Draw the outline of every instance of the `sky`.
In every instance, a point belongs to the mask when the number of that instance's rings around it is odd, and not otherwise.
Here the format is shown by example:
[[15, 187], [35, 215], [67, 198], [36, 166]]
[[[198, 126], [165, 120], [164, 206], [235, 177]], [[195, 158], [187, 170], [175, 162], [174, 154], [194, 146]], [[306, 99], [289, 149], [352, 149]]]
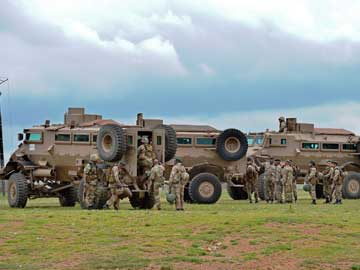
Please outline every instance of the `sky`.
[[88, 112], [102, 114], [106, 117], [129, 123], [134, 122], [136, 113], [143, 112], [146, 117], [159, 117], [170, 123], [210, 124], [220, 129], [235, 128], [245, 131], [260, 131], [267, 128], [275, 129], [279, 115], [295, 117], [304, 122], [314, 122], [321, 127], [342, 127], [360, 133], [360, 13], [360, 2], [356, 0], [274, 0], [270, 1], [218, 0], [154, 0], [150, 1], [114, 0], [97, 1], [93, 0], [0, 0], [0, 77], [9, 78], [9, 82], [0, 86], [4, 128], [6, 156], [16, 147], [16, 134], [26, 127], [44, 122], [46, 118], [56, 122], [61, 122], [67, 107], [86, 107]]

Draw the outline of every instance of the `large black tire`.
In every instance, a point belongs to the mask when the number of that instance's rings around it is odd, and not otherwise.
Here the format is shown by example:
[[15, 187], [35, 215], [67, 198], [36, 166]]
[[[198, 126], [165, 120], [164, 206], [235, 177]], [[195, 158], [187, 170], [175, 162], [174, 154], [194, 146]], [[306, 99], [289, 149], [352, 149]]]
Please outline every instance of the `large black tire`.
[[321, 199], [325, 198], [323, 190], [323, 185], [321, 184], [317, 184], [315, 188], [316, 192], [316, 197], [317, 199]]
[[239, 160], [245, 156], [247, 152], [248, 148], [248, 143], [246, 135], [240, 131], [236, 129], [227, 129], [221, 133], [217, 140], [217, 152], [221, 158], [227, 161], [235, 161]]
[[165, 131], [165, 162], [167, 162], [174, 158], [175, 155], [177, 150], [177, 138], [176, 131], [171, 126], [167, 125], [161, 125], [156, 128], [160, 129], [164, 129]]
[[74, 187], [70, 187], [60, 192], [59, 197], [59, 201], [61, 206], [64, 207], [73, 207], [76, 205], [77, 197], [77, 189]]
[[343, 197], [346, 199], [360, 199], [360, 173], [353, 172], [349, 172], [349, 174], [345, 177], [343, 187], [342, 194], [343, 192]]
[[15, 208], [25, 208], [28, 198], [28, 187], [27, 180], [23, 174], [21, 173], [15, 173], [10, 176], [10, 177], [8, 185], [8, 203], [10, 207]]
[[214, 204], [220, 199], [222, 191], [222, 187], [220, 182], [217, 176], [213, 174], [209, 173], [200, 173], [191, 180], [189, 184], [189, 194], [191, 199], [194, 203], [205, 204]]
[[145, 193], [143, 198], [140, 198], [140, 194], [138, 192], [134, 192], [132, 197], [130, 198], [129, 199], [131, 206], [136, 209], [151, 209], [154, 207], [155, 203], [155, 198], [153, 194]]
[[258, 190], [259, 196], [261, 200], [266, 200], [265, 182], [265, 175], [263, 174], [261, 174], [258, 179]]
[[234, 200], [246, 200], [248, 199], [248, 195], [244, 187], [237, 187], [229, 186], [228, 184], [227, 189], [228, 193], [230, 197]]
[[111, 162], [115, 162], [120, 160], [126, 151], [127, 147], [126, 136], [125, 132], [120, 126], [112, 124], [101, 126], [97, 139], [97, 147], [100, 158], [105, 161]]
[[191, 203], [189, 204], [193, 203], [193, 201], [190, 196], [189, 191], [189, 184], [187, 184], [184, 189], [184, 201], [187, 203]]

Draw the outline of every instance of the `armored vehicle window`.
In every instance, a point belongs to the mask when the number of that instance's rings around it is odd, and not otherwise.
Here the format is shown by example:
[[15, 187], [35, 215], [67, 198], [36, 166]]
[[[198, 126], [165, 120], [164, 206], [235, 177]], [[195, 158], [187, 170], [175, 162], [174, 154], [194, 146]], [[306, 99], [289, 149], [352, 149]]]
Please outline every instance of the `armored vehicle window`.
[[92, 138], [92, 142], [95, 143], [97, 142], [97, 135], [93, 135]]
[[60, 142], [70, 142], [71, 138], [70, 134], [55, 134], [55, 141]]
[[287, 144], [287, 140], [285, 139], [281, 139], [281, 145], [286, 145]]
[[26, 133], [26, 141], [31, 141], [38, 142], [42, 141], [42, 133]]
[[157, 145], [162, 145], [162, 137], [161, 136], [157, 136]]
[[256, 139], [255, 143], [258, 145], [262, 145], [264, 140], [263, 136], [257, 136]]
[[357, 149], [357, 145], [355, 144], [343, 144], [342, 150], [343, 149], [345, 151], [356, 151]]
[[74, 134], [74, 142], [89, 142], [90, 138], [89, 139], [89, 135], [85, 134]]
[[339, 144], [333, 144], [330, 143], [326, 144], [322, 144], [322, 149], [327, 150], [338, 150], [339, 148]]
[[133, 145], [133, 136], [127, 136], [128, 145]]
[[319, 150], [320, 146], [319, 143], [302, 143], [302, 148], [304, 149], [315, 150]]
[[196, 141], [197, 144], [200, 145], [215, 145], [216, 143], [216, 139], [210, 138], [197, 138]]
[[254, 143], [254, 137], [253, 136], [249, 136], [247, 137], [248, 145], [253, 145]]
[[192, 138], [177, 138], [177, 144], [182, 145], [191, 145], [192, 143]]

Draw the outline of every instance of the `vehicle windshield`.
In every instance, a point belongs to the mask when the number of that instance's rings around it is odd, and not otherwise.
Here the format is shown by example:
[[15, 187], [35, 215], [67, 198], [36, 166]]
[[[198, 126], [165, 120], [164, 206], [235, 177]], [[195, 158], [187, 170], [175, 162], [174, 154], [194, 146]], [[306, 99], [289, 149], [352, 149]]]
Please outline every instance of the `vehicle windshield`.
[[40, 133], [26, 133], [26, 141], [41, 141], [42, 139], [42, 134]]
[[254, 137], [252, 136], [247, 136], [248, 145], [253, 145], [254, 143]]
[[262, 136], [257, 136], [256, 139], [255, 144], [258, 145], [262, 145], [264, 140], [263, 136], [261, 135]]

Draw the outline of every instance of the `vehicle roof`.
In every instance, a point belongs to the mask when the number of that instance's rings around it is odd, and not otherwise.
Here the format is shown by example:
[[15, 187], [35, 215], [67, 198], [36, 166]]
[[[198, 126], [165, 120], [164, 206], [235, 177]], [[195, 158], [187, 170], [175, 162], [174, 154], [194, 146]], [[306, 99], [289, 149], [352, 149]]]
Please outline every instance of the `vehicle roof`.
[[314, 130], [317, 135], [339, 135], [350, 136], [354, 136], [356, 135], [352, 132], [348, 130], [344, 129], [326, 128], [315, 128], [315, 130]]
[[220, 131], [211, 126], [207, 125], [183, 125], [173, 124], [170, 126], [174, 128], [176, 132], [218, 132]]

